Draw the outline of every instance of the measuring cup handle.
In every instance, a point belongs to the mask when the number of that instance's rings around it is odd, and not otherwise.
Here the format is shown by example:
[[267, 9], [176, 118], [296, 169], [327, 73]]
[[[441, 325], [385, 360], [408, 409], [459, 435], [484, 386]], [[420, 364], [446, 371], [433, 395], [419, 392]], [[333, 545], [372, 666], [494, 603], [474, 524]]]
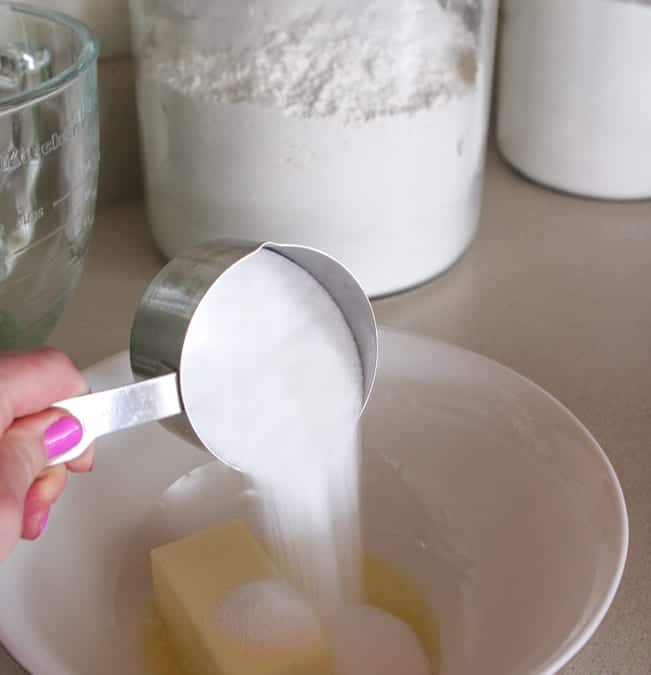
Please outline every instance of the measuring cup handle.
[[183, 411], [180, 397], [177, 373], [172, 373], [117, 388], [80, 396], [55, 403], [52, 407], [64, 409], [80, 421], [83, 432], [81, 440], [76, 447], [67, 453], [50, 461], [49, 466], [68, 462], [80, 456], [97, 437], [116, 431], [123, 430], [152, 421], [156, 421], [179, 414]]

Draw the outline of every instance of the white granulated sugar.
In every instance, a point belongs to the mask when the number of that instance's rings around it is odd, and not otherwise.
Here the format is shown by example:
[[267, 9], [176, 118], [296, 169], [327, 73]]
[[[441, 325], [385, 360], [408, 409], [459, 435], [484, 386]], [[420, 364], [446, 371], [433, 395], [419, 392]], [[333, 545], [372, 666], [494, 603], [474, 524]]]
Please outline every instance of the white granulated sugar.
[[214, 357], [211, 370], [220, 374], [214, 397], [204, 403], [214, 409], [214, 421], [221, 443], [220, 455], [230, 460], [250, 476], [261, 499], [264, 524], [275, 559], [296, 587], [304, 591], [319, 608], [360, 597], [357, 424], [362, 404], [363, 382], [358, 350], [350, 329], [334, 300], [308, 273], [280, 255], [264, 249], [238, 263], [222, 277], [215, 289], [220, 307], [213, 333], [205, 338], [211, 341]]
[[417, 636], [409, 626], [389, 613], [377, 608], [366, 606], [343, 607], [332, 617], [330, 635], [335, 671], [337, 675], [432, 675], [431, 665]]
[[[326, 251], [349, 267], [372, 297], [409, 286], [442, 272], [461, 254], [474, 235], [478, 218], [492, 63], [482, 60], [483, 43], [492, 44], [491, 31], [468, 26], [461, 14], [433, 0], [401, 0], [395, 3], [348, 3], [341, 14], [324, 8], [288, 16], [252, 2], [250, 23], [246, 31], [215, 22], [221, 32], [210, 47], [199, 22], [188, 24], [182, 45], [167, 34], [161, 18], [140, 64], [138, 88], [145, 154], [148, 212], [154, 238], [165, 255], [172, 257], [189, 244], [220, 236], [303, 243]], [[489, 17], [497, 0], [486, 0], [481, 6]]]
[[323, 636], [321, 624], [315, 611], [300, 594], [285, 581], [280, 579], [270, 579], [253, 582], [243, 586], [230, 593], [218, 608], [215, 618], [223, 634], [234, 643], [239, 643], [251, 653], [289, 652], [321, 643]]

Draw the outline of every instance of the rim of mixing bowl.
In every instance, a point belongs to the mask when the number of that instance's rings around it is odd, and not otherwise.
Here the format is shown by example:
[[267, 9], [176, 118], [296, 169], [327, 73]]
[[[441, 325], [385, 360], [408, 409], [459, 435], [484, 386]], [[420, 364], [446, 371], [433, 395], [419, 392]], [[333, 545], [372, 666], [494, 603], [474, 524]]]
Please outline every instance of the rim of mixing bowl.
[[0, 0], [0, 11], [14, 12], [27, 16], [34, 16], [63, 26], [75, 32], [80, 39], [82, 47], [75, 62], [50, 79], [29, 90], [12, 95], [0, 101], [0, 112], [25, 106], [48, 96], [64, 88], [74, 81], [96, 62], [99, 51], [97, 38], [91, 29], [85, 24], [63, 13], [9, 0]]

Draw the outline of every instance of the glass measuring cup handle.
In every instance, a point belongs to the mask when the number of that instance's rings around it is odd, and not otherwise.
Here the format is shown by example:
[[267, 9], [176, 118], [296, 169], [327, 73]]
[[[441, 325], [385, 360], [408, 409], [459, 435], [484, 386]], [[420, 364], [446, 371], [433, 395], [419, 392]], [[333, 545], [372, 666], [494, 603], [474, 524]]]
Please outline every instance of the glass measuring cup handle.
[[78, 419], [81, 424], [83, 432], [81, 440], [77, 446], [65, 454], [50, 461], [47, 466], [52, 466], [70, 461], [80, 456], [95, 439], [106, 434], [174, 416], [183, 412], [179, 389], [177, 372], [164, 375], [121, 387], [85, 395], [57, 402], [51, 407], [65, 410]]

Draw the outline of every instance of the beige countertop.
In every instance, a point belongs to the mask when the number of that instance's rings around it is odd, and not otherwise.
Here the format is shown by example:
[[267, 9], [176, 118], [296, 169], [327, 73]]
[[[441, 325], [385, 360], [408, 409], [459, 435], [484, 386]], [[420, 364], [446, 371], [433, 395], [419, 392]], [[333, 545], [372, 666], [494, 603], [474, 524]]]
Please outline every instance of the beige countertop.
[[[410, 293], [375, 303], [379, 322], [453, 342], [496, 359], [531, 378], [567, 405], [591, 430], [605, 448], [622, 482], [631, 521], [631, 545], [624, 579], [613, 606], [593, 640], [563, 672], [578, 675], [651, 675], [651, 346], [651, 202], [612, 203], [583, 200], [546, 191], [522, 180], [492, 155], [487, 176], [484, 207], [479, 235], [467, 255], [447, 275]], [[162, 264], [147, 233], [144, 211], [140, 203], [100, 209], [82, 285], [50, 342], [69, 353], [83, 367], [127, 347], [132, 314], [143, 289]], [[11, 667], [0, 662], [1, 673], [14, 673]]]

